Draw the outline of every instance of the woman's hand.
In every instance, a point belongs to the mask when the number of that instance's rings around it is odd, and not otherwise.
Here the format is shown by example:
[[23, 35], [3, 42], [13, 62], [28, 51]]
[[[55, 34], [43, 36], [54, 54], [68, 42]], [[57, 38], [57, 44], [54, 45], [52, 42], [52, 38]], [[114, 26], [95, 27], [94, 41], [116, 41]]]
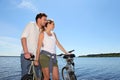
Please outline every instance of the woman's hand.
[[39, 64], [38, 60], [35, 60], [34, 63], [35, 66], [38, 66]]
[[72, 53], [65, 53], [65, 55], [70, 55]]

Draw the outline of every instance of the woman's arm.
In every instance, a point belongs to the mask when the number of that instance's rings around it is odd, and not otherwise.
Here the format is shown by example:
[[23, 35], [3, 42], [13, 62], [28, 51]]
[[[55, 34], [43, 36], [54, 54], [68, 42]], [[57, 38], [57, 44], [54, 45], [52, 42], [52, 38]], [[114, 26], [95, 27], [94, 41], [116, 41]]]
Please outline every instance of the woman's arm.
[[44, 33], [42, 31], [39, 35], [38, 44], [36, 54], [36, 61], [38, 61], [39, 60], [40, 50], [42, 46], [44, 35]]
[[60, 43], [57, 38], [56, 34], [54, 33], [56, 40], [56, 44], [60, 50], [64, 52], [66, 55], [67, 53], [67, 52]]

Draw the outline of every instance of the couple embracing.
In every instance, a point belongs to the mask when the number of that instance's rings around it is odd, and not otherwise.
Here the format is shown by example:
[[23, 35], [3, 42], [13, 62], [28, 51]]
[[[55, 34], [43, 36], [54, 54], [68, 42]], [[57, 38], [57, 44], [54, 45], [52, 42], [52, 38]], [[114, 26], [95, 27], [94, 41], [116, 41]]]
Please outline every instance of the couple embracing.
[[44, 78], [44, 80], [49, 80], [50, 78], [50, 72], [52, 72], [52, 80], [59, 80], [59, 72], [58, 65], [56, 57], [56, 44], [58, 48], [66, 54], [68, 54], [67, 52], [60, 43], [57, 38], [55, 33], [53, 32], [55, 25], [54, 21], [50, 19], [47, 19], [47, 15], [44, 13], [39, 13], [38, 15], [37, 13], [35, 20], [37, 21], [35, 22], [31, 22], [27, 24], [22, 34], [21, 39], [22, 46], [23, 50], [21, 56], [21, 62], [22, 76], [23, 76], [28, 73], [29, 67], [31, 63], [28, 59], [33, 55], [35, 56], [35, 62], [34, 60], [35, 69], [36, 75], [37, 73], [38, 80], [40, 80], [39, 77], [40, 70], [42, 70]]

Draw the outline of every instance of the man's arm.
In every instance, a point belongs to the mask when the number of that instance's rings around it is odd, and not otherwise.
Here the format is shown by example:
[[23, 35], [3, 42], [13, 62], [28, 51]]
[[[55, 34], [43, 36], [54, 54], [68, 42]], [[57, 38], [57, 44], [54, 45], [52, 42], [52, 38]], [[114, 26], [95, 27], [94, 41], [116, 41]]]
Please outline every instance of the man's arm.
[[27, 43], [26, 38], [22, 38], [21, 41], [24, 53], [28, 53]]
[[27, 24], [21, 36], [21, 42], [24, 53], [24, 57], [27, 59], [30, 58], [30, 54], [28, 50], [27, 43], [27, 37], [28, 37], [30, 33], [31, 27], [32, 24], [30, 23], [28, 24]]
[[29, 59], [31, 57], [29, 52], [28, 51], [26, 38], [22, 38], [21, 41], [24, 53], [24, 57], [27, 59]]

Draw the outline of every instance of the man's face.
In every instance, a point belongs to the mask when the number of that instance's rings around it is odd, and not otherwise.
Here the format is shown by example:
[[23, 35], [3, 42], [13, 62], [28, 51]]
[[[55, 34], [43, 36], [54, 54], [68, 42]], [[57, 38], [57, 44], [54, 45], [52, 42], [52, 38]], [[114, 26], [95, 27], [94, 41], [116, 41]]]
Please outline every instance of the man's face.
[[47, 21], [47, 17], [44, 17], [44, 15], [41, 19], [41, 26], [45, 26], [45, 25]]

